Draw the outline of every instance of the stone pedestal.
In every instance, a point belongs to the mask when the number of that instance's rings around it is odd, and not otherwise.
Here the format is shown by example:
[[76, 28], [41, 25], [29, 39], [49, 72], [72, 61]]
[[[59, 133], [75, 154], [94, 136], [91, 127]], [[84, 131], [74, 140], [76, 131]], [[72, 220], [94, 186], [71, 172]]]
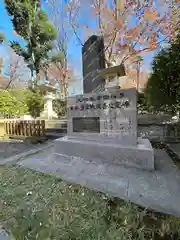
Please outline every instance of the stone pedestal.
[[44, 111], [42, 112], [40, 117], [42, 118], [51, 119], [57, 119], [58, 117], [57, 115], [53, 110], [52, 102], [54, 98], [52, 93], [51, 92], [47, 93], [44, 97]]
[[147, 139], [137, 139], [137, 125], [136, 90], [135, 88], [129, 89], [117, 89], [116, 87], [104, 92], [81, 95], [68, 98], [68, 134], [66, 137], [55, 140], [55, 145], [54, 156], [57, 158], [63, 155], [70, 158], [77, 157], [91, 161], [96, 161], [107, 162], [110, 164], [122, 164], [128, 166], [136, 167], [148, 170], [154, 170], [154, 152], [150, 143]]
[[66, 136], [60, 139], [55, 140], [55, 154], [56, 158], [62, 156], [69, 156], [69, 161], [73, 156], [83, 159], [85, 159], [90, 162], [94, 161], [97, 162], [113, 164], [117, 165], [122, 164], [128, 167], [134, 167], [150, 171], [154, 169], [154, 152], [150, 143], [148, 139], [138, 139], [136, 146], [126, 145], [128, 146], [118, 144], [114, 142], [103, 142], [93, 141], [89, 139], [83, 139], [75, 137]]

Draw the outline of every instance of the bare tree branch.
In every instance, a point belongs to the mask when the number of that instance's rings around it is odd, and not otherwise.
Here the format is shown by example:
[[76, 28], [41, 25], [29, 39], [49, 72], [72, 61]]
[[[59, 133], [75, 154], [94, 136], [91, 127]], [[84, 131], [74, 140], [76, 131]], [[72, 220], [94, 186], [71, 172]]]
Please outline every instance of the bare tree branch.
[[6, 71], [7, 75], [8, 75], [9, 81], [5, 89], [7, 90], [9, 88], [15, 88], [21, 86], [27, 86], [27, 83], [30, 77], [30, 72], [25, 63], [23, 59], [15, 53], [12, 49], [8, 47], [7, 52], [7, 57], [8, 55], [7, 61], [8, 63]]

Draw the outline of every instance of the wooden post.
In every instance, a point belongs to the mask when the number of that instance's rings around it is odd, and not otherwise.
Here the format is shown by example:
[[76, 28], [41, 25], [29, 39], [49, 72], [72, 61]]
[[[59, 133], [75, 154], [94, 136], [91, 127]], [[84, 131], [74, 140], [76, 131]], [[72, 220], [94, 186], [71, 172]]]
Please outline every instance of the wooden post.
[[18, 121], [16, 119], [15, 124], [15, 135], [18, 136]]
[[5, 131], [8, 136], [9, 134], [9, 126], [7, 120], [5, 123]]
[[27, 121], [27, 128], [28, 136], [31, 137], [30, 128], [31, 122], [29, 121]]
[[32, 123], [34, 122], [30, 121], [30, 126], [29, 124], [30, 130], [30, 135], [32, 138], [33, 133], [32, 132]]
[[22, 137], [24, 132], [23, 131], [23, 125], [21, 120], [20, 122], [20, 134]]
[[35, 136], [35, 120], [33, 120], [32, 123], [32, 136]]
[[26, 121], [22, 121], [23, 134], [23, 136], [27, 136], [26, 135], [25, 122]]
[[25, 136], [28, 136], [28, 130], [27, 121], [25, 119], [24, 123], [25, 127]]
[[36, 135], [34, 136], [38, 136], [38, 123], [36, 119], [35, 123]]
[[41, 130], [42, 132], [41, 131], [42, 136], [45, 136], [45, 120], [42, 120], [41, 123]]
[[38, 119], [36, 123], [37, 131], [37, 135], [39, 138], [40, 134], [40, 121]]
[[13, 120], [12, 125], [13, 131], [12, 133], [14, 136], [15, 132], [15, 121]]
[[21, 121], [18, 121], [18, 136], [21, 136]]
[[12, 124], [9, 120], [8, 122], [9, 128], [9, 135], [13, 134], [12, 133]]

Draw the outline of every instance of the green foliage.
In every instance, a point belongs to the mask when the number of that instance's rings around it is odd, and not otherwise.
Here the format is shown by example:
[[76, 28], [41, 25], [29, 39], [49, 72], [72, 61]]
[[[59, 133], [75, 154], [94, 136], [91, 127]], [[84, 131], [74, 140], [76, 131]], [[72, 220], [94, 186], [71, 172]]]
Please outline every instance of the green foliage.
[[31, 69], [31, 72], [36, 71], [37, 74], [45, 63], [46, 64], [49, 58], [48, 53], [54, 48], [52, 43], [54, 39], [55, 41], [56, 35], [56, 30], [48, 20], [47, 14], [41, 9], [40, 1], [30, 0], [4, 0], [5, 4], [8, 14], [12, 17], [12, 21], [14, 29], [27, 43], [25, 47], [21, 47], [20, 42], [11, 42], [11, 46], [15, 51], [18, 55], [22, 56], [27, 63], [29, 68]]
[[138, 93], [137, 100], [137, 106], [138, 112], [142, 112], [140, 113], [145, 112], [146, 112], [150, 110], [149, 105], [148, 107], [146, 99], [144, 93], [145, 92], [138, 92], [137, 95]]
[[41, 92], [37, 89], [35, 89], [27, 91], [26, 96], [26, 103], [28, 108], [28, 112], [31, 113], [29, 114], [35, 118], [40, 116], [40, 113], [43, 109], [43, 96]]
[[17, 116], [21, 115], [29, 113], [28, 112], [28, 108], [24, 100], [25, 100], [25, 91], [18, 89], [10, 89], [12, 90], [4, 91], [0, 91], [0, 112], [4, 113], [11, 116]]
[[170, 109], [175, 112], [179, 109], [180, 105], [180, 34], [175, 41], [166, 49], [163, 49], [155, 58], [152, 65], [153, 72], [148, 82], [147, 87], [145, 91], [145, 95], [147, 99], [148, 104], [153, 106], [155, 110], [161, 110], [166, 111]]
[[57, 62], [62, 62], [65, 58], [64, 54], [61, 52], [57, 53], [57, 54], [52, 56], [51, 61], [56, 63]]
[[11, 89], [7, 91], [0, 91], [0, 112], [12, 116], [18, 116], [26, 114], [30, 114], [34, 117], [39, 117], [40, 113], [43, 108], [43, 98], [42, 93], [39, 92], [38, 89], [30, 90], [15, 89]]
[[58, 116], [59, 117], [66, 116], [67, 112], [67, 101], [63, 101], [56, 99], [57, 100], [53, 100], [53, 109], [56, 113]]
[[4, 34], [0, 32], [0, 43], [3, 43], [5, 39]]

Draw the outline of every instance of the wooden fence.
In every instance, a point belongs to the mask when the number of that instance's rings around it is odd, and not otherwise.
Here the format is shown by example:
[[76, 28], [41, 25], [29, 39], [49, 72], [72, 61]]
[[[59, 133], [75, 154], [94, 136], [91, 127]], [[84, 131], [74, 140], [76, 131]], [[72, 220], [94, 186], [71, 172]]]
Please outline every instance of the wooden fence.
[[7, 120], [9, 121], [5, 121], [5, 129], [6, 133], [8, 136], [31, 137], [41, 137], [45, 136], [45, 121], [43, 120]]

